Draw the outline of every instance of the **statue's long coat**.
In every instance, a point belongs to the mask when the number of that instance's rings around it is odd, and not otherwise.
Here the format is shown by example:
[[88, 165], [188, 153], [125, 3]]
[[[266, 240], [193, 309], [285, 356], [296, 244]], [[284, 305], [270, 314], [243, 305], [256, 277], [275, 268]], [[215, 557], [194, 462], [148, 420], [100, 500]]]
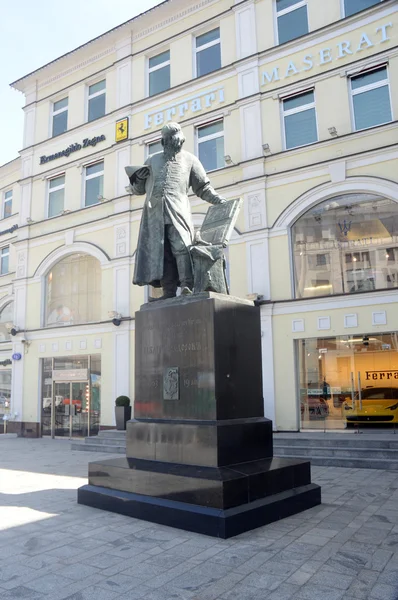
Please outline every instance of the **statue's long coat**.
[[166, 159], [163, 151], [150, 156], [145, 163], [149, 168], [146, 179], [130, 176], [132, 194], [140, 195], [147, 194], [143, 209], [137, 247], [133, 283], [139, 285], [151, 285], [155, 287], [160, 287], [160, 281], [163, 277], [165, 213], [178, 232], [184, 245], [187, 249], [193, 244], [193, 226], [188, 195], [188, 191], [190, 187], [197, 196], [206, 201], [213, 204], [219, 203], [221, 198], [210, 185], [209, 180], [201, 163], [195, 156], [188, 152], [182, 150], [172, 159]]

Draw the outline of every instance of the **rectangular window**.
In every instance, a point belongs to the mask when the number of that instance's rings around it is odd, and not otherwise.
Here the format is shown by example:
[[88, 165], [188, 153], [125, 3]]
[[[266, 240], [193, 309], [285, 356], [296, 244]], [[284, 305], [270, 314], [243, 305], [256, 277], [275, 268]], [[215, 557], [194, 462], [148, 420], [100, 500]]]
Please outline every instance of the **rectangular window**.
[[375, 126], [392, 121], [392, 114], [390, 100], [390, 94], [387, 67], [383, 67], [357, 76], [351, 77], [351, 89], [355, 130], [360, 130]]
[[381, 2], [383, 0], [344, 0], [344, 16], [347, 17], [373, 6]]
[[53, 217], [60, 214], [64, 209], [64, 202], [65, 180], [65, 174], [51, 179], [48, 182], [48, 217]]
[[198, 157], [207, 172], [224, 167], [225, 166], [224, 151], [224, 136], [223, 121], [222, 120], [197, 128], [198, 152]]
[[309, 29], [308, 25], [307, 4], [307, 0], [276, 0], [277, 19], [278, 39], [278, 43], [281, 44], [302, 36], [308, 33]]
[[3, 247], [0, 251], [0, 273], [1, 275], [6, 274], [9, 272], [9, 246], [5, 247]]
[[90, 206], [100, 202], [103, 197], [103, 186], [104, 166], [104, 162], [102, 161], [85, 167], [85, 207]]
[[170, 88], [170, 51], [166, 51], [149, 59], [149, 96], [153, 96]]
[[147, 144], [146, 148], [147, 150], [147, 156], [163, 151], [163, 147], [161, 141], [162, 140], [158, 140]]
[[314, 91], [311, 91], [283, 100], [283, 116], [285, 135], [285, 145], [287, 149], [306, 145], [318, 141], [317, 131], [315, 105]]
[[6, 192], [5, 192], [4, 196], [3, 207], [3, 218], [7, 218], [11, 216], [12, 214], [12, 206], [13, 192], [14, 191], [10, 190]]
[[99, 82], [90, 86], [88, 92], [88, 120], [89, 122], [97, 119], [105, 115], [106, 89], [106, 82], [107, 81], [103, 80]]
[[196, 61], [196, 76], [199, 77], [207, 74], [221, 68], [221, 54], [220, 33], [220, 29], [218, 28], [196, 37], [195, 43]]
[[68, 110], [68, 97], [61, 100], [53, 103], [52, 122], [52, 136], [54, 137], [59, 135], [63, 133], [67, 130]]

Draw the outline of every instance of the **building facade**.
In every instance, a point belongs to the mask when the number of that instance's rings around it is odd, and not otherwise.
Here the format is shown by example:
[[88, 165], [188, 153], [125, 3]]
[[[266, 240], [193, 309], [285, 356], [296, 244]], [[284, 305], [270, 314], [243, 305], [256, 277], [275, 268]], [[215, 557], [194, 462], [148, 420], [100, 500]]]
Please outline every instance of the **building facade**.
[[[17, 160], [0, 168], [3, 225], [0, 231], [0, 331], [4, 324], [0, 366], [5, 398], [3, 411], [9, 415], [8, 430], [25, 435], [86, 435], [114, 425], [114, 400], [120, 393], [134, 398], [134, 313], [153, 291], [131, 285], [143, 197], [128, 196], [125, 166], [141, 164], [149, 154], [158, 151], [161, 126], [172, 119], [181, 123], [187, 138], [185, 148], [200, 157], [215, 188], [227, 198], [243, 197], [245, 202], [228, 249], [228, 275], [232, 295], [255, 298], [261, 307], [265, 415], [273, 420], [276, 430], [347, 427], [350, 412], [375, 390], [386, 400], [377, 421], [396, 419], [390, 400], [398, 390], [398, 314], [396, 308], [398, 281], [398, 165], [397, 123], [398, 107], [398, 13], [396, 0], [203, 0], [169, 0], [12, 83], [26, 97], [23, 147]], [[192, 195], [191, 204], [196, 227], [203, 221], [208, 206]]]

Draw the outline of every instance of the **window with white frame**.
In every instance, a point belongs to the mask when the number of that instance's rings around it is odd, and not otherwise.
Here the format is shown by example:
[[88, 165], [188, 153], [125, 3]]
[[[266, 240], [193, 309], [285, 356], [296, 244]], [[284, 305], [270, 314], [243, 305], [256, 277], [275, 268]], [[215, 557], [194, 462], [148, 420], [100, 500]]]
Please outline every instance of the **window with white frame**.
[[64, 209], [65, 176], [64, 174], [48, 180], [48, 217], [53, 217], [60, 214]]
[[7, 218], [11, 216], [12, 214], [12, 209], [13, 191], [9, 190], [4, 193], [3, 206], [3, 218]]
[[52, 106], [53, 110], [52, 115], [52, 136], [54, 137], [59, 135], [63, 133], [67, 130], [68, 112], [68, 98], [64, 98], [64, 99], [54, 102]]
[[224, 133], [223, 120], [220, 120], [197, 128], [198, 157], [207, 172], [224, 167], [225, 166], [224, 139]]
[[344, 16], [347, 17], [357, 13], [361, 11], [371, 7], [379, 3], [384, 0], [344, 0]]
[[387, 68], [388, 67], [384, 66], [350, 78], [354, 123], [355, 130], [360, 130], [375, 126], [392, 121], [392, 115], [390, 97], [389, 82]]
[[149, 97], [169, 89], [170, 87], [170, 52], [169, 50], [150, 58], [148, 63], [149, 69], [148, 68], [149, 78]]
[[308, 23], [307, 4], [307, 0], [276, 0], [278, 40], [278, 43], [281, 44], [307, 34], [309, 30]]
[[107, 81], [103, 80], [95, 84], [89, 86], [88, 93], [88, 120], [89, 122], [97, 119], [105, 115], [106, 91], [106, 82]]
[[3, 247], [0, 251], [0, 273], [1, 275], [6, 274], [9, 272], [9, 246], [5, 246], [7, 247]]
[[85, 167], [85, 201], [84, 205], [87, 207], [95, 204], [99, 202], [103, 199], [103, 188], [104, 166], [104, 161], [99, 162]]
[[146, 145], [146, 152], [147, 156], [149, 156], [159, 152], [163, 151], [163, 146], [160, 139], [155, 141], [151, 142]]
[[288, 149], [306, 145], [318, 141], [315, 104], [314, 90], [303, 93], [287, 98], [283, 100], [283, 119], [285, 138], [285, 148]]
[[221, 68], [221, 54], [220, 29], [218, 28], [201, 35], [197, 36], [195, 40], [196, 66], [196, 76], [199, 77], [207, 74]]

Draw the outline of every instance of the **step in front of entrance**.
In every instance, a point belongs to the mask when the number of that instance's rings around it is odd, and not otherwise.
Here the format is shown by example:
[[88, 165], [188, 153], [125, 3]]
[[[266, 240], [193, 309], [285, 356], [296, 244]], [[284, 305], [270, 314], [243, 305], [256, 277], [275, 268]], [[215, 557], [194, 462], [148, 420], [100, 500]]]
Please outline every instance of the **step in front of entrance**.
[[309, 459], [313, 465], [322, 466], [330, 466], [354, 468], [383, 469], [393, 471], [398, 471], [398, 436], [387, 432], [383, 434], [361, 434], [317, 433], [278, 433], [274, 435], [274, 456]]
[[104, 430], [99, 432], [97, 436], [86, 437], [84, 441], [71, 441], [71, 450], [96, 452], [116, 454], [121, 454], [125, 455], [126, 451], [126, 431], [108, 430]]

